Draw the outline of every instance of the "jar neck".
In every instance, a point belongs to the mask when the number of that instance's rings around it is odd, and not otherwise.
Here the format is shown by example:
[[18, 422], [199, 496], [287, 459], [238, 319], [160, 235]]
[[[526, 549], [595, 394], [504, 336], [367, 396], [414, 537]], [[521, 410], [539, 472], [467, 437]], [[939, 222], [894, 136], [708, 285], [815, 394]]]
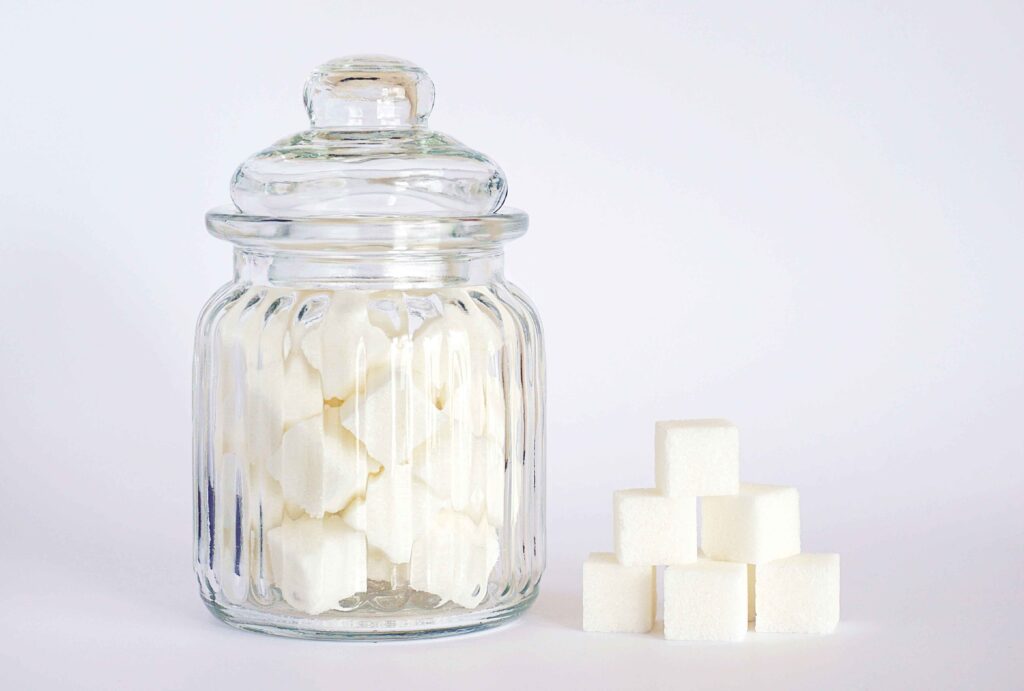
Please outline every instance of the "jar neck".
[[279, 284], [313, 286], [351, 284], [402, 289], [409, 288], [430, 288], [463, 284], [482, 285], [503, 279], [504, 251], [499, 247], [430, 251], [354, 252], [350, 253], [273, 251], [236, 247], [234, 254], [234, 273], [236, 281], [258, 284]]

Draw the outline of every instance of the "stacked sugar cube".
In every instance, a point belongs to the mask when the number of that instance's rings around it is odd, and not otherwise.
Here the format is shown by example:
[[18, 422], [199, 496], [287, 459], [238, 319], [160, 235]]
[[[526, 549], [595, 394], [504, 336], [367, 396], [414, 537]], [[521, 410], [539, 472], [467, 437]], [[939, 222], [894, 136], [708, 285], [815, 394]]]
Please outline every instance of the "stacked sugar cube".
[[[794, 487], [739, 483], [738, 428], [723, 419], [656, 422], [655, 461], [656, 489], [625, 489], [614, 493], [614, 553], [592, 553], [583, 566], [583, 629], [598, 632], [648, 632], [654, 627], [656, 604], [656, 567], [664, 565], [664, 634], [666, 639], [728, 641], [743, 640], [751, 620], [757, 632], [830, 634], [839, 620], [839, 556], [835, 554], [801, 554], [799, 496]], [[701, 520], [698, 531], [698, 499]]]

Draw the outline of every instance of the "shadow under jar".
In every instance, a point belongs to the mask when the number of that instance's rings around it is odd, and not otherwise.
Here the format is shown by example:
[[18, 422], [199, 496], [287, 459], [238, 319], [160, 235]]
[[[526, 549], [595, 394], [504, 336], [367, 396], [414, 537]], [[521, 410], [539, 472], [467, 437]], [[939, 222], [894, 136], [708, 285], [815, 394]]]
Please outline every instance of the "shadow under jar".
[[[453, 634], [496, 625], [522, 613], [536, 597], [544, 563], [544, 359], [540, 323], [530, 301], [503, 276], [503, 243], [526, 232], [526, 214], [500, 210], [506, 187], [500, 169], [482, 155], [423, 127], [434, 95], [426, 74], [410, 63], [377, 57], [334, 60], [315, 72], [305, 91], [313, 128], [276, 144], [242, 164], [231, 187], [237, 208], [215, 209], [206, 216], [211, 234], [235, 243], [234, 279], [210, 299], [198, 322], [195, 356], [194, 389], [195, 566], [203, 600], [216, 616], [240, 628], [308, 638], [394, 638]], [[454, 143], [444, 153], [417, 143], [433, 136]]]

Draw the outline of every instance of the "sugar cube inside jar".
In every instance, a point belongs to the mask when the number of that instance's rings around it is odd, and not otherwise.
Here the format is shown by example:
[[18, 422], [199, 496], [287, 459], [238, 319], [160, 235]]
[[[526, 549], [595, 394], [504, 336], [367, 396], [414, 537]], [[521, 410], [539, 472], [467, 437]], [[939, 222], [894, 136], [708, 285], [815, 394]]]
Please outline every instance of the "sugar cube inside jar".
[[195, 567], [203, 600], [215, 615], [237, 628], [309, 638], [383, 638], [453, 634], [499, 624], [521, 614], [535, 599], [544, 565], [544, 354], [539, 318], [527, 297], [503, 276], [503, 243], [526, 232], [527, 215], [502, 207], [507, 189], [502, 169], [484, 155], [426, 126], [435, 93], [427, 73], [409, 62], [378, 56], [356, 56], [327, 62], [311, 75], [304, 92], [311, 128], [281, 140], [243, 162], [231, 182], [232, 205], [207, 214], [209, 232], [234, 244], [234, 278], [211, 298], [198, 321], [194, 376]]

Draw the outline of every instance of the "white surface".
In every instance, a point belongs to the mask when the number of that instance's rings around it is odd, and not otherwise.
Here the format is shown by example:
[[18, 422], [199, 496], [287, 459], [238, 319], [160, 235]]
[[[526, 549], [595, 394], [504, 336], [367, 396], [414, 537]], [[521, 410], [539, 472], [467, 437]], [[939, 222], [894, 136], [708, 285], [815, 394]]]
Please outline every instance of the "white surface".
[[[3, 325], [0, 340], [0, 520], [0, 684], [6, 688], [332, 688], [358, 680], [444, 688], [664, 688], [676, 685], [779, 688], [1004, 688], [1019, 685], [1024, 563], [1024, 434], [1024, 292], [1021, 275], [1024, 210], [1024, 10], [1019, 3], [705, 3], [442, 3], [98, 2], [4, 3], [0, 18], [0, 107]], [[336, 645], [277, 640], [232, 631], [202, 610], [191, 571], [190, 364], [193, 322], [203, 301], [229, 276], [230, 249], [204, 234], [201, 215], [226, 200], [232, 168], [252, 152], [303, 126], [301, 79], [316, 63], [339, 54], [370, 51], [403, 55], [427, 67], [439, 89], [432, 125], [493, 156], [510, 176], [510, 203], [531, 212], [531, 232], [509, 247], [508, 274], [535, 300], [545, 321], [549, 350], [549, 565], [538, 604], [521, 623], [482, 636], [407, 645]], [[653, 420], [721, 415], [734, 420], [743, 434], [742, 478], [797, 486], [801, 490], [805, 550], [840, 552], [843, 560], [843, 621], [834, 637], [749, 636], [743, 645], [670, 644], [655, 636], [585, 635], [579, 631], [580, 566], [587, 552], [610, 549], [612, 489], [651, 485]]]

